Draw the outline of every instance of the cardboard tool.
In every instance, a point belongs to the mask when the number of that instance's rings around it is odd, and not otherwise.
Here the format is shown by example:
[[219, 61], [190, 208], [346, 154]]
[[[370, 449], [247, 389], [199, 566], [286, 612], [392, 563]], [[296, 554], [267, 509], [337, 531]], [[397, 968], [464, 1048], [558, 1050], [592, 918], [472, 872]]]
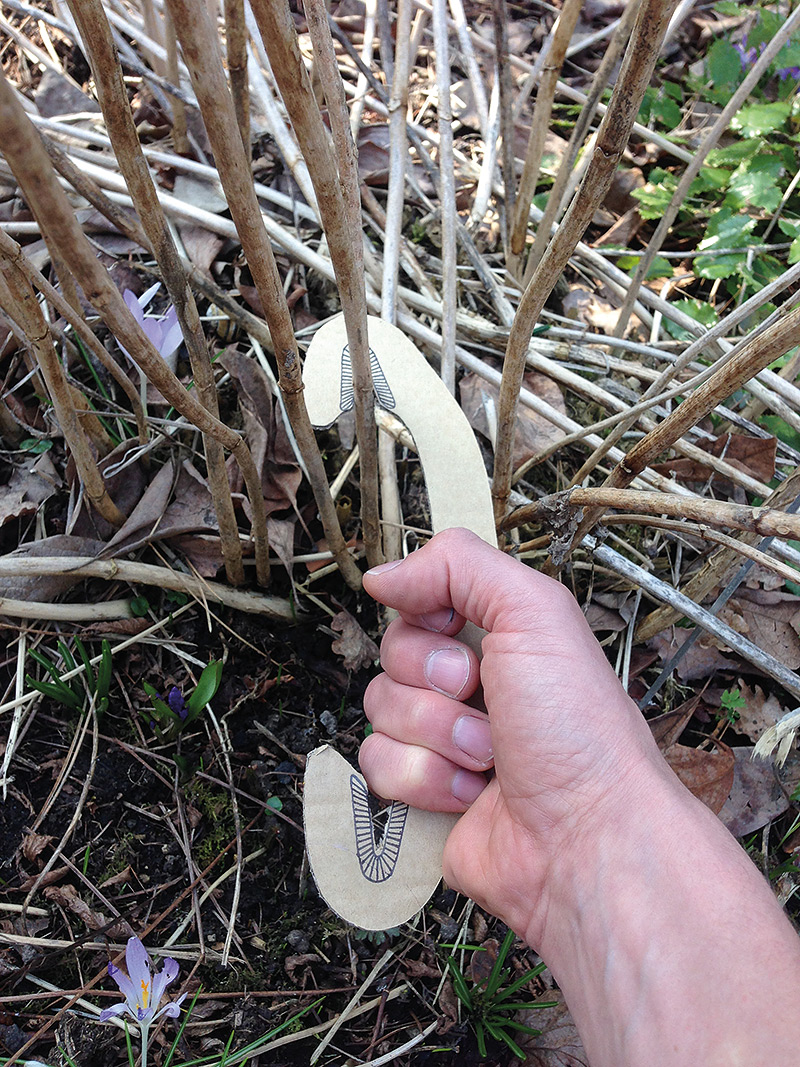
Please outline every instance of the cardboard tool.
[[[363, 777], [328, 744], [309, 753], [305, 775], [304, 817], [308, 858], [320, 893], [334, 911], [353, 925], [369, 930], [383, 930], [407, 922], [427, 902], [441, 879], [443, 847], [458, 816], [417, 810], [396, 801], [377, 814]], [[425, 475], [434, 533], [452, 527], [467, 527], [492, 545], [497, 545], [487, 473], [476, 439], [460, 407], [418, 349], [399, 329], [380, 319], [368, 317], [371, 362], [376, 402], [402, 419], [414, 439]], [[338, 316], [323, 325], [312, 340], [304, 365], [305, 398], [313, 425], [326, 428], [354, 404], [351, 364], [343, 316]], [[458, 637], [480, 654], [481, 630], [469, 623]]]

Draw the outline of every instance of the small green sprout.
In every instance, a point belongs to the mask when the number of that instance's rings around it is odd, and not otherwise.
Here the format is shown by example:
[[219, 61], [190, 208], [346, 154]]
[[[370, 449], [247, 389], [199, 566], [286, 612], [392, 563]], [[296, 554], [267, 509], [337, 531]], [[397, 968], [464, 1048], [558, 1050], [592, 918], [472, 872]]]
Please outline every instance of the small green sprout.
[[142, 714], [153, 726], [161, 740], [171, 740], [178, 735], [197, 718], [218, 690], [222, 677], [222, 661], [211, 661], [203, 670], [195, 688], [189, 697], [185, 698], [179, 687], [172, 686], [165, 701], [150, 683], [143, 681], [143, 687], [152, 705], [151, 710], [142, 709]]
[[510, 968], [504, 967], [505, 961], [515, 938], [513, 931], [508, 930], [488, 977], [470, 987], [452, 954], [447, 960], [456, 994], [468, 1013], [470, 1022], [475, 1032], [480, 1056], [485, 1059], [487, 1055], [486, 1039], [487, 1035], [505, 1044], [518, 1059], [525, 1060], [526, 1055], [508, 1031], [513, 1030], [538, 1037], [541, 1032], [518, 1022], [513, 1016], [517, 1011], [555, 1006], [555, 1002], [518, 1002], [515, 997], [523, 987], [544, 970], [546, 965], [542, 963], [511, 981], [512, 973]]
[[731, 725], [735, 724], [740, 717], [740, 709], [746, 706], [746, 700], [742, 697], [740, 689], [736, 687], [724, 691], [720, 699], [721, 709], [719, 715], [720, 718], [725, 718]]
[[52, 681], [41, 681], [26, 673], [26, 685], [57, 701], [72, 711], [80, 711], [85, 703], [87, 692], [96, 699], [95, 705], [98, 716], [107, 711], [112, 673], [111, 649], [108, 641], [104, 639], [101, 645], [101, 658], [96, 674], [85, 647], [79, 638], [74, 638], [74, 645], [84, 669], [83, 681], [77, 676], [66, 681], [61, 676], [77, 669], [78, 663], [65, 642], [59, 641], [57, 646], [64, 665], [61, 670], [50, 657], [35, 649], [30, 649], [30, 655], [50, 676]]

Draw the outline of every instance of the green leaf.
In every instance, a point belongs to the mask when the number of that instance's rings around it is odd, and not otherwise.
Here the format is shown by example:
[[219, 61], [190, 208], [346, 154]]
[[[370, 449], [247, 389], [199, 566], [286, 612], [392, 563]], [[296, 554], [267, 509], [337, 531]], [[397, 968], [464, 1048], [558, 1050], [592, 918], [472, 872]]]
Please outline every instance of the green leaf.
[[[714, 325], [717, 320], [717, 314], [713, 306], [706, 302], [692, 298], [674, 301], [673, 306], [704, 325], [709, 326]], [[665, 317], [664, 325], [668, 333], [673, 337], [680, 340], [690, 340], [694, 337], [685, 329]]]
[[758, 138], [748, 138], [735, 141], [730, 145], [720, 148], [711, 150], [708, 154], [707, 159], [708, 165], [716, 167], [731, 164], [737, 165], [743, 160], [751, 157], [764, 147], [764, 143]]
[[680, 124], [682, 117], [682, 112], [680, 107], [670, 96], [662, 96], [653, 103], [652, 112], [654, 116], [658, 119], [670, 130], [674, 129]]
[[649, 180], [644, 186], [631, 191], [631, 195], [639, 202], [639, 212], [643, 218], [648, 219], [660, 218], [665, 213], [677, 184], [677, 180], [673, 174], [660, 168], [654, 168], [650, 173]]
[[749, 204], [773, 213], [780, 203], [783, 195], [777, 182], [783, 171], [782, 161], [776, 156], [761, 154], [743, 162], [731, 176], [728, 194], [724, 204], [740, 209]]
[[739, 54], [727, 37], [718, 37], [711, 46], [707, 54], [706, 67], [709, 78], [717, 88], [736, 87], [741, 82], [743, 74], [741, 59]]
[[20, 450], [33, 454], [41, 454], [47, 452], [54, 446], [52, 440], [29, 437], [22, 440], [19, 445]]
[[139, 596], [132, 599], [129, 604], [132, 615], [138, 618], [144, 617], [148, 614], [150, 607], [147, 597], [143, 596]]
[[[673, 274], [673, 267], [670, 262], [662, 256], [656, 256], [648, 269], [646, 276], [646, 280], [656, 278], [671, 277]], [[638, 266], [641, 258], [639, 255], [628, 255], [620, 257], [617, 261], [617, 266], [621, 269], [628, 271], [633, 274]]]
[[731, 123], [731, 127], [736, 130], [740, 130], [745, 137], [761, 136], [781, 130], [785, 127], [791, 113], [791, 103], [787, 101], [778, 101], [773, 103], [759, 103], [742, 108], [734, 117]]
[[196, 717], [215, 695], [221, 682], [223, 666], [221, 661], [211, 661], [204, 669], [200, 676], [196, 688], [186, 702], [187, 716], [187, 722]]

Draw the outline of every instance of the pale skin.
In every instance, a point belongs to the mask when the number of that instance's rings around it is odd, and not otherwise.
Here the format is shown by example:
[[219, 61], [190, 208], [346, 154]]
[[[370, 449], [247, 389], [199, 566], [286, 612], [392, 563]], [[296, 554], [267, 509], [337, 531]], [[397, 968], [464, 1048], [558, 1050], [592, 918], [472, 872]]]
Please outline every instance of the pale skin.
[[[800, 942], [760, 872], [716, 817], [688, 792], [665, 763], [640, 712], [624, 692], [571, 594], [564, 587], [492, 548], [465, 530], [445, 531], [401, 563], [376, 568], [364, 577], [366, 591], [401, 614], [388, 628], [380, 648], [384, 673], [371, 681], [364, 708], [375, 729], [361, 747], [360, 764], [372, 791], [429, 810], [465, 812], [448, 839], [443, 862], [445, 881], [499, 917], [545, 959], [563, 991], [593, 1067], [752, 1067], [800, 1064]], [[487, 631], [481, 660], [456, 638], [467, 618]]]

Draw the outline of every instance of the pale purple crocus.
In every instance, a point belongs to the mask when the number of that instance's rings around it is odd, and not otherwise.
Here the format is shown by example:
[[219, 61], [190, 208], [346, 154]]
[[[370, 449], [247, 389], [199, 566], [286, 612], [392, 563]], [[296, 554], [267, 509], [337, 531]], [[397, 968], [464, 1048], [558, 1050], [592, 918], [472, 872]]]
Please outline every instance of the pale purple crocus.
[[[123, 299], [136, 320], [164, 360], [169, 363], [177, 350], [182, 340], [182, 334], [175, 308], [171, 304], [164, 315], [145, 317], [144, 311], [160, 288], [161, 283], [156, 283], [138, 297], [130, 290], [124, 290]], [[126, 349], [120, 344], [122, 351], [130, 357]]]
[[126, 999], [103, 1010], [100, 1015], [100, 1022], [128, 1014], [137, 1022], [140, 1028], [142, 1045], [142, 1067], [146, 1067], [148, 1035], [151, 1024], [161, 1016], [179, 1017], [181, 1005], [187, 994], [158, 1008], [167, 988], [178, 975], [179, 965], [174, 958], [165, 958], [163, 967], [158, 973], [154, 973], [154, 965], [142, 941], [134, 936], [127, 941], [126, 952], [127, 974], [110, 962], [107, 970]]

